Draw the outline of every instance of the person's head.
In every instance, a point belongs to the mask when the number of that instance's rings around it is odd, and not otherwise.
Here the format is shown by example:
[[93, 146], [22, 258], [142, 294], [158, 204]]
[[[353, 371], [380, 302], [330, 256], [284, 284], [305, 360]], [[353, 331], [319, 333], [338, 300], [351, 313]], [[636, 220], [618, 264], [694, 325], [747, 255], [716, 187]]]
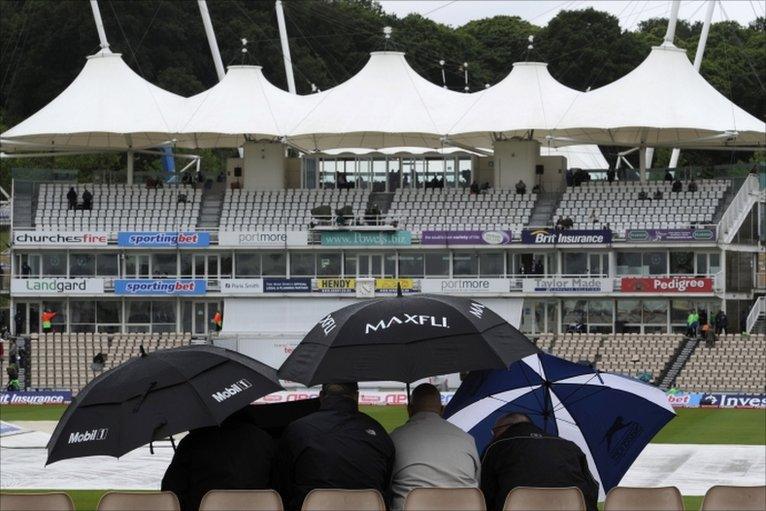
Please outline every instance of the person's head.
[[498, 418], [492, 429], [493, 439], [500, 437], [508, 428], [517, 424], [526, 423], [531, 423], [530, 418], [525, 414], [517, 412], [512, 412]]
[[355, 382], [345, 382], [343, 383], [331, 383], [323, 384], [319, 396], [320, 400], [323, 400], [329, 397], [340, 397], [352, 400], [354, 403], [358, 403], [359, 392], [358, 391], [358, 384]]
[[443, 411], [440, 392], [434, 385], [427, 383], [423, 383], [415, 388], [411, 393], [407, 408], [409, 416], [411, 417], [420, 412], [432, 412], [441, 415]]

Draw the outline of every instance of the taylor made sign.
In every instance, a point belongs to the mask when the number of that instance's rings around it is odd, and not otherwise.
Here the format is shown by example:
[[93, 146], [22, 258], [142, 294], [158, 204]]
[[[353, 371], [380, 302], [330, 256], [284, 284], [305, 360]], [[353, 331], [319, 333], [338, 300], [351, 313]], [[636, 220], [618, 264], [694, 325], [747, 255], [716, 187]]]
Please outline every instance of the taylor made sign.
[[308, 231], [219, 231], [218, 242], [219, 246], [236, 247], [261, 247], [265, 248], [272, 247], [283, 247], [308, 246]]
[[4, 391], [0, 391], [0, 405], [42, 405], [69, 404], [72, 400], [72, 391], [14, 391], [10, 392]]
[[689, 228], [687, 229], [645, 229], [627, 230], [625, 237], [626, 241], [631, 242], [712, 242], [716, 240], [716, 228], [703, 228], [695, 229]]
[[666, 276], [664, 277], [623, 277], [621, 280], [621, 292], [627, 293], [631, 292], [640, 293], [713, 293], [713, 279], [708, 277]]
[[510, 291], [510, 281], [507, 279], [500, 279], [496, 278], [492, 279], [475, 278], [473, 279], [423, 279], [421, 282], [421, 290], [425, 293], [448, 294], [489, 294], [506, 293]]
[[321, 245], [326, 246], [404, 246], [411, 245], [412, 241], [412, 233], [408, 231], [382, 231], [376, 232], [372, 231], [326, 231], [321, 233]]
[[164, 248], [191, 248], [208, 247], [210, 244], [210, 234], [206, 232], [119, 232], [117, 236], [117, 244], [121, 247]]
[[503, 230], [481, 231], [427, 231], [422, 231], [421, 238], [421, 244], [426, 245], [505, 245], [511, 243], [512, 239], [512, 231]]
[[609, 293], [613, 291], [613, 280], [601, 278], [557, 278], [551, 277], [549, 278], [528, 278], [523, 280], [522, 287], [523, 292], [534, 293], [532, 292], [543, 293]]
[[240, 295], [261, 294], [264, 292], [263, 279], [257, 278], [252, 279], [222, 279], [219, 281], [221, 294]]
[[108, 243], [108, 233], [104, 232], [88, 231], [55, 231], [14, 231], [12, 238], [12, 245], [25, 247], [38, 246], [61, 247], [93, 247], [106, 246]]
[[120, 295], [184, 296], [191, 295], [204, 295], [206, 292], [206, 281], [199, 279], [125, 279], [123, 280], [115, 280], [114, 287], [115, 294]]
[[538, 229], [523, 229], [521, 240], [523, 244], [538, 245], [569, 245], [592, 244], [608, 244], [612, 243], [612, 231], [607, 229], [593, 230], [575, 230], [571, 229], [563, 230], [558, 230], [550, 228], [540, 228]]
[[104, 278], [50, 278], [28, 279], [16, 279], [11, 279], [11, 293], [17, 296], [62, 295], [79, 295], [104, 294]]

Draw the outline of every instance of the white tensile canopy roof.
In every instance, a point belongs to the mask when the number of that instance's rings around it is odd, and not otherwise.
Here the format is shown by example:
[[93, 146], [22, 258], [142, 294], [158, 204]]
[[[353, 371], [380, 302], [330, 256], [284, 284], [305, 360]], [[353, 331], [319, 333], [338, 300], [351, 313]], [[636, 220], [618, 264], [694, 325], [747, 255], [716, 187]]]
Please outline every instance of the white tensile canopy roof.
[[306, 112], [305, 116], [290, 129], [290, 140], [298, 146], [310, 151], [338, 148], [363, 147], [376, 149], [390, 147], [412, 146], [438, 148], [443, 145], [441, 139], [462, 109], [467, 95], [442, 88], [421, 77], [409, 66], [402, 52], [372, 52], [370, 59], [361, 71], [344, 83], [321, 93], [317, 104]]
[[295, 124], [318, 99], [318, 95], [298, 96], [289, 93], [271, 84], [265, 77], [260, 66], [239, 65], [229, 67], [224, 79], [211, 88], [186, 100], [185, 111], [180, 120], [177, 137], [179, 146], [196, 148], [225, 147], [239, 147], [247, 140], [277, 140], [286, 135], [289, 127]]
[[388, 148], [375, 149], [365, 148], [345, 148], [329, 149], [316, 153], [310, 153], [314, 156], [339, 156], [343, 157], [366, 156], [424, 156], [435, 157], [458, 156], [468, 156], [481, 155], [480, 153], [456, 147], [445, 147], [436, 149], [420, 147], [390, 147]]
[[764, 123], [737, 106], [711, 86], [693, 67], [683, 50], [669, 44], [653, 48], [646, 59], [635, 69], [617, 81], [579, 96], [557, 125], [555, 135], [573, 141], [610, 145], [637, 146], [643, 143], [648, 146], [698, 147], [703, 148], [764, 146], [766, 139]]
[[608, 169], [610, 166], [597, 145], [589, 144], [586, 145], [572, 145], [557, 147], [549, 147], [545, 145], [541, 145], [540, 152], [542, 156], [564, 156], [567, 160], [567, 168], [578, 168], [591, 170], [600, 169]]
[[513, 64], [513, 69], [503, 80], [489, 88], [469, 95], [471, 99], [468, 106], [450, 128], [448, 134], [448, 140], [475, 147], [489, 147], [495, 140], [516, 137], [526, 137], [531, 130], [533, 138], [542, 139], [555, 127], [565, 113], [573, 104], [577, 96], [583, 93], [565, 86], [553, 78], [549, 72], [546, 63], [532, 62], [518, 62]]
[[120, 55], [105, 49], [88, 57], [84, 67], [75, 79], [65, 90], [39, 111], [1, 135], [3, 151], [34, 150], [118, 149], [142, 148], [156, 146], [168, 141], [177, 123], [177, 117], [182, 110], [184, 98], [157, 87], [136, 74], [124, 61]]

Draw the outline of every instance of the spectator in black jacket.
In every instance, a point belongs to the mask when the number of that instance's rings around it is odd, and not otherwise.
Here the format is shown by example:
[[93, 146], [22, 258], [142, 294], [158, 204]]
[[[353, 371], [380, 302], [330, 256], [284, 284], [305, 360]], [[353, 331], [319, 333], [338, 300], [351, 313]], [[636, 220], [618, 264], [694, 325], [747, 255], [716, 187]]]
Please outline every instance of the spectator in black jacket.
[[516, 487], [524, 486], [537, 487], [563, 487], [576, 486], [582, 491], [588, 511], [597, 511], [598, 484], [593, 478], [589, 470], [586, 457], [577, 445], [570, 441], [546, 434], [532, 423], [527, 415], [519, 413], [511, 413], [499, 418], [493, 429], [493, 440], [484, 453], [481, 471], [481, 489], [484, 494], [488, 511], [501, 511], [508, 493]]
[[678, 178], [676, 178], [672, 185], [672, 192], [674, 193], [678, 193], [682, 191], [683, 186], [681, 182]]
[[673, 182], [674, 180], [672, 173], [671, 174], [670, 170], [666, 170], [664, 177], [664, 181], [667, 182]]
[[230, 417], [219, 427], [207, 427], [194, 430], [182, 439], [162, 480], [161, 490], [174, 492], [179, 499], [182, 511], [197, 511], [203, 496], [211, 489], [266, 489], [271, 487], [270, 480], [276, 448], [271, 436], [247, 420], [247, 410], [241, 410]]
[[724, 310], [719, 310], [715, 317], [715, 334], [720, 335], [728, 331], [728, 319], [726, 314]]
[[70, 188], [66, 196], [68, 201], [68, 209], [73, 210], [77, 208], [77, 204], [78, 196], [77, 192], [74, 187], [70, 187]]
[[394, 445], [383, 427], [372, 418], [358, 411], [358, 387], [356, 383], [324, 384], [320, 393], [321, 407], [319, 411], [297, 420], [288, 426], [279, 444], [277, 463], [278, 488], [287, 511], [299, 510], [307, 493], [316, 488], [377, 489], [389, 501], [388, 488], [391, 480], [394, 460]]

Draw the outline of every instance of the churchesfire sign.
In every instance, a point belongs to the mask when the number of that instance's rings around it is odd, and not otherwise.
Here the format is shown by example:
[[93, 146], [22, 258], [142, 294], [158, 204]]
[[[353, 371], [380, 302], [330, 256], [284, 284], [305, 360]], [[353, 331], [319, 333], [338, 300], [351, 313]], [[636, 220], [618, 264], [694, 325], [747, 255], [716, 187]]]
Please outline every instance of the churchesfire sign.
[[646, 293], [713, 293], [713, 279], [708, 277], [665, 276], [663, 277], [623, 277], [621, 280], [621, 292]]
[[83, 295], [104, 294], [104, 278], [50, 278], [28, 279], [20, 279], [16, 278], [11, 280], [11, 293], [17, 296], [65, 295]]
[[60, 231], [56, 232], [48, 231], [14, 231], [12, 239], [13, 245], [26, 247], [37, 246], [86, 247], [91, 247], [106, 246], [108, 243], [108, 233], [104, 232], [70, 232]]
[[522, 229], [522, 243], [533, 245], [569, 245], [592, 244], [608, 244], [612, 243], [612, 231], [608, 229], [590, 230], [576, 230], [572, 229], [560, 230], [549, 228], [541, 228], [537, 229]]

